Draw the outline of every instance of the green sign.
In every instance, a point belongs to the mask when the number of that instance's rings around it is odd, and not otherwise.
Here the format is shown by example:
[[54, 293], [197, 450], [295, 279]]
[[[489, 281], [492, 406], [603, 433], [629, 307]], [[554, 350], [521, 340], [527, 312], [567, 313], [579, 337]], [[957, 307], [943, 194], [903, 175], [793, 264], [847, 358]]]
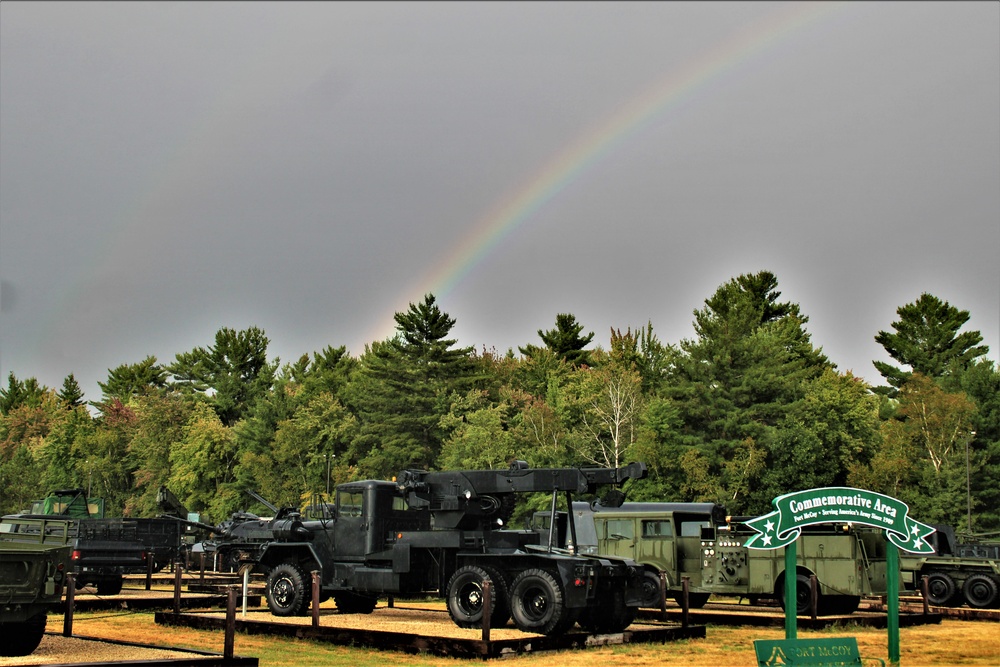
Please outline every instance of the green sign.
[[870, 491], [844, 487], [827, 487], [786, 494], [776, 498], [772, 501], [777, 510], [745, 523], [758, 533], [749, 538], [745, 547], [764, 550], [784, 547], [797, 539], [803, 526], [826, 523], [851, 522], [885, 530], [890, 542], [904, 551], [922, 554], [933, 554], [935, 549], [925, 541], [936, 529], [908, 517], [908, 506], [897, 499]]

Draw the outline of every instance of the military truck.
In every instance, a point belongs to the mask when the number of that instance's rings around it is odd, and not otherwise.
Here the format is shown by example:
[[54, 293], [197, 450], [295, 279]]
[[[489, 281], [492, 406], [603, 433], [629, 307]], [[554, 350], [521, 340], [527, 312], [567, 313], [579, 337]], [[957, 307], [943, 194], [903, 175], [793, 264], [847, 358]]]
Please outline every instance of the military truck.
[[945, 525], [934, 525], [936, 530], [929, 540], [936, 553], [930, 557], [904, 553], [899, 556], [903, 590], [918, 591], [923, 576], [928, 578], [928, 602], [940, 606], [959, 606], [965, 604], [973, 608], [994, 608], [1000, 605], [1000, 541], [986, 537], [964, 536], [959, 540], [953, 527]]
[[30, 512], [18, 515], [27, 518], [63, 517], [69, 520], [72, 540], [72, 564], [78, 586], [95, 585], [98, 595], [115, 595], [121, 591], [124, 575], [159, 571], [175, 558], [180, 547], [181, 528], [176, 521], [165, 519], [104, 518], [104, 505], [101, 499], [88, 498], [83, 489], [54, 490], [46, 498], [33, 502]]
[[[703, 607], [712, 594], [747, 597], [752, 600], [773, 599], [784, 605], [784, 549], [765, 551], [743, 547], [753, 531], [726, 513], [725, 507], [712, 503], [624, 503], [618, 507], [607, 507], [597, 503], [574, 502], [572, 511], [576, 525], [576, 547], [583, 552], [632, 558], [644, 567], [643, 607], [660, 606], [660, 574], [665, 575], [668, 594], [679, 601], [682, 590], [682, 576], [689, 579], [689, 607]], [[879, 531], [841, 524], [805, 527], [797, 545], [797, 612], [803, 614], [809, 613], [812, 598], [811, 575], [818, 577], [818, 614], [851, 614], [857, 609], [862, 595], [880, 595], [886, 592], [885, 541]], [[549, 513], [541, 512], [532, 517], [534, 530], [550, 530]], [[557, 514], [556, 532], [563, 535], [567, 516]]]
[[303, 520], [297, 513], [275, 518], [271, 525], [273, 538], [263, 549], [258, 562], [270, 569], [265, 590], [270, 611], [279, 616], [303, 614], [310, 601], [310, 572], [319, 572], [321, 597], [333, 597], [341, 613], [371, 613], [380, 595], [435, 594], [446, 599], [450, 616], [459, 627], [480, 627], [485, 613], [484, 584], [492, 582], [491, 626], [500, 627], [511, 618], [522, 631], [551, 635], [563, 633], [576, 623], [593, 632], [618, 632], [634, 620], [641, 596], [641, 570], [630, 559], [581, 554], [556, 545], [552, 533], [545, 541], [537, 532], [505, 528], [515, 507], [516, 493], [551, 492], [551, 507], [554, 512], [563, 493], [568, 507], [574, 493], [594, 495], [599, 485], [616, 485], [646, 476], [646, 464], [636, 463], [620, 468], [529, 468], [524, 461], [515, 461], [509, 469], [438, 472], [403, 470], [394, 481], [368, 480], [337, 485], [330, 519]]
[[61, 601], [66, 574], [69, 570], [72, 538], [70, 532], [70, 521], [48, 518], [26, 519], [6, 515], [0, 521], [0, 656], [24, 656], [34, 652], [43, 637], [48, 611], [57, 607]]

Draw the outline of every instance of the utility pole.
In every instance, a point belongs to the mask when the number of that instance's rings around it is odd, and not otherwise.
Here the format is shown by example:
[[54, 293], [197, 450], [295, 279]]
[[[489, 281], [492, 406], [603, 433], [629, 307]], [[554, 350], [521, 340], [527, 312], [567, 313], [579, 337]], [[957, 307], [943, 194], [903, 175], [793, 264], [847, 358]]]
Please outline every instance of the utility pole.
[[976, 432], [972, 430], [966, 440], [966, 447], [967, 481], [967, 529], [970, 534], [972, 533], [971, 493], [971, 476], [970, 453], [969, 454], [970, 442], [976, 437]]

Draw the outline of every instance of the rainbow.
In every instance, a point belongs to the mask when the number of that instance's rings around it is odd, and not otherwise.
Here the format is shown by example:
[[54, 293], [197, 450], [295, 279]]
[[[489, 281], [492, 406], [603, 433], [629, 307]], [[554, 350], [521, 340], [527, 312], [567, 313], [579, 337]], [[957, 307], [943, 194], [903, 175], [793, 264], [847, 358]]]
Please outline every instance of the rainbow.
[[[790, 36], [833, 16], [852, 3], [840, 2], [828, 3], [786, 3], [780, 9], [737, 33], [678, 70], [674, 70], [622, 106], [616, 113], [572, 142], [549, 161], [520, 187], [508, 195], [477, 221], [459, 243], [452, 247], [447, 256], [434, 262], [434, 267], [393, 305], [420, 302], [425, 294], [432, 293], [439, 299], [452, 291], [479, 264], [540, 209], [606, 156], [670, 111], [681, 107], [727, 75], [732, 75], [762, 54], [776, 51]], [[364, 340], [383, 340], [395, 334], [391, 316], [388, 324], [381, 321], [376, 334]]]

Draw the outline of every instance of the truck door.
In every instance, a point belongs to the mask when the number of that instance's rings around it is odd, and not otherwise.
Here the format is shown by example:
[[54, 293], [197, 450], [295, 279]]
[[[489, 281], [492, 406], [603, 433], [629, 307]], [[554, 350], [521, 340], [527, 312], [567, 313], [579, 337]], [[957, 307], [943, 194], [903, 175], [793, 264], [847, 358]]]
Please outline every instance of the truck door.
[[676, 554], [673, 525], [671, 518], [650, 518], [641, 520], [641, 538], [638, 543], [635, 561], [642, 563], [648, 563], [669, 574], [671, 583], [677, 581]]
[[350, 487], [342, 487], [337, 490], [336, 501], [336, 521], [334, 529], [335, 541], [338, 559], [349, 560], [363, 560], [366, 552], [367, 534], [365, 523], [364, 502], [365, 495], [363, 487], [354, 488]]
[[615, 519], [608, 518], [604, 525], [605, 531], [604, 536], [607, 550], [601, 553], [628, 558], [635, 558], [635, 520], [631, 518]]

